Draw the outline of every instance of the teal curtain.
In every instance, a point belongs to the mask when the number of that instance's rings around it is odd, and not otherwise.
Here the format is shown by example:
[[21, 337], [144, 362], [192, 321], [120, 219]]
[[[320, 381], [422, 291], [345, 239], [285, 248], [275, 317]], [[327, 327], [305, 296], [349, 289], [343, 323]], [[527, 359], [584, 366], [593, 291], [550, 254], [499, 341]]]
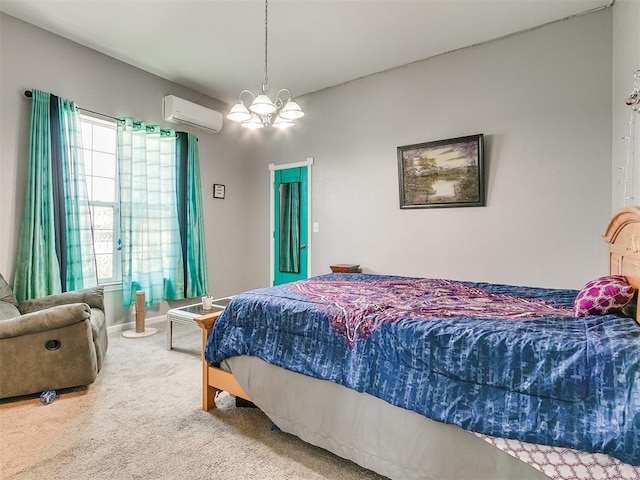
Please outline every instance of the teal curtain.
[[14, 292], [19, 301], [97, 285], [97, 279], [93, 246], [93, 239], [83, 163], [79, 113], [74, 102], [34, 89], [32, 98], [28, 169], [25, 202], [19, 239]]
[[33, 89], [32, 95], [28, 172], [25, 201], [20, 232], [14, 287], [14, 293], [19, 302], [29, 299], [61, 292], [60, 271], [55, 245], [55, 239], [53, 191], [51, 175], [51, 132], [49, 110], [50, 94]]
[[300, 224], [299, 220], [300, 212], [300, 197], [299, 182], [281, 183], [281, 201], [280, 206], [281, 210], [280, 221], [279, 270], [282, 272], [298, 273], [300, 269]]
[[186, 298], [198, 297], [208, 293], [208, 282], [203, 210], [198, 148], [198, 141], [195, 135], [183, 132], [177, 132], [177, 141], [176, 156], [178, 176], [177, 180], [178, 206], [185, 283], [184, 288], [184, 294]]
[[150, 306], [159, 303], [165, 299], [172, 300], [184, 298], [184, 277], [177, 209], [176, 176], [176, 138], [174, 130], [164, 130], [156, 125], [147, 125], [143, 122], [134, 122], [130, 117], [118, 120], [117, 138], [121, 203], [120, 216], [122, 247], [123, 306], [128, 309], [135, 301], [135, 293], [141, 289], [145, 294], [145, 305]]

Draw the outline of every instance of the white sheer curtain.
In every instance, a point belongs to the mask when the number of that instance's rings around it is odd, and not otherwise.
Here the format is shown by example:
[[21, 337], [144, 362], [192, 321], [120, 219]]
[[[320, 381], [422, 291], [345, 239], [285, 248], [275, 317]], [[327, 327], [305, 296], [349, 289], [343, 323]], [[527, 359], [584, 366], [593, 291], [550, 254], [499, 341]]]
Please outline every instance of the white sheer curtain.
[[147, 306], [159, 303], [165, 299], [179, 299], [184, 297], [184, 278], [176, 192], [176, 136], [174, 130], [164, 130], [156, 125], [147, 125], [143, 122], [135, 122], [130, 118], [123, 118], [118, 121], [118, 155], [120, 182], [121, 206], [120, 214], [122, 245], [123, 306], [128, 309], [135, 301], [135, 292], [141, 290], [145, 292], [145, 302]]

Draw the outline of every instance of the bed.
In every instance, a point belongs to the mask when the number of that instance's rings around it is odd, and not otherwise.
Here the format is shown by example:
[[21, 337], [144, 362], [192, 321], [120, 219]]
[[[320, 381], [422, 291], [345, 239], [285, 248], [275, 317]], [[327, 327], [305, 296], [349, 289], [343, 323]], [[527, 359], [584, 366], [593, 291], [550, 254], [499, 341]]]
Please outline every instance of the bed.
[[[449, 479], [640, 478], [640, 326], [637, 319], [620, 313], [575, 317], [574, 304], [579, 291], [363, 274], [330, 274], [295, 283], [247, 292], [235, 297], [218, 319], [203, 319], [203, 409], [215, 408], [215, 394], [222, 390], [254, 402], [279, 428], [393, 479]], [[640, 285], [640, 208], [625, 208], [613, 216], [603, 236], [609, 244], [609, 273], [620, 277], [636, 290]]]

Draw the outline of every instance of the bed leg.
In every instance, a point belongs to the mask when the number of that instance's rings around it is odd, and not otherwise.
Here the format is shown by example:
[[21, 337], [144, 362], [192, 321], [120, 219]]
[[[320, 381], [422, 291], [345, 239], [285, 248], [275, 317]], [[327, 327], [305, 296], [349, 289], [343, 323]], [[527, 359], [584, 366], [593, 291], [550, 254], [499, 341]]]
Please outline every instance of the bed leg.
[[218, 392], [218, 389], [214, 387], [209, 384], [209, 366], [203, 356], [202, 365], [202, 406], [203, 410], [207, 411], [216, 408], [215, 399]]
[[204, 358], [204, 354], [207, 337], [215, 319], [215, 318], [204, 321], [196, 318], [196, 322], [202, 329], [202, 405], [202, 409], [206, 411], [216, 408], [215, 400], [218, 390], [216, 388], [209, 385], [209, 366]]
[[215, 400], [218, 390], [213, 387], [209, 386], [203, 386], [203, 393], [202, 406], [203, 410], [208, 411], [216, 408]]

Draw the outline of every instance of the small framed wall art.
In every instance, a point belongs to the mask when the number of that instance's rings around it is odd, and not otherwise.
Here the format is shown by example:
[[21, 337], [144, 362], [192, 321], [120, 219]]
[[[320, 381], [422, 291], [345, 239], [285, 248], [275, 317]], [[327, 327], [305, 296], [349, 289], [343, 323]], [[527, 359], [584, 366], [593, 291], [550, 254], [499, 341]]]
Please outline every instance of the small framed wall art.
[[213, 198], [222, 199], [226, 198], [225, 197], [225, 185], [221, 184], [214, 184], [213, 187]]
[[397, 152], [399, 179], [400, 209], [444, 207], [460, 207], [485, 206], [485, 189], [483, 143], [483, 134], [468, 136], [398, 147]]

